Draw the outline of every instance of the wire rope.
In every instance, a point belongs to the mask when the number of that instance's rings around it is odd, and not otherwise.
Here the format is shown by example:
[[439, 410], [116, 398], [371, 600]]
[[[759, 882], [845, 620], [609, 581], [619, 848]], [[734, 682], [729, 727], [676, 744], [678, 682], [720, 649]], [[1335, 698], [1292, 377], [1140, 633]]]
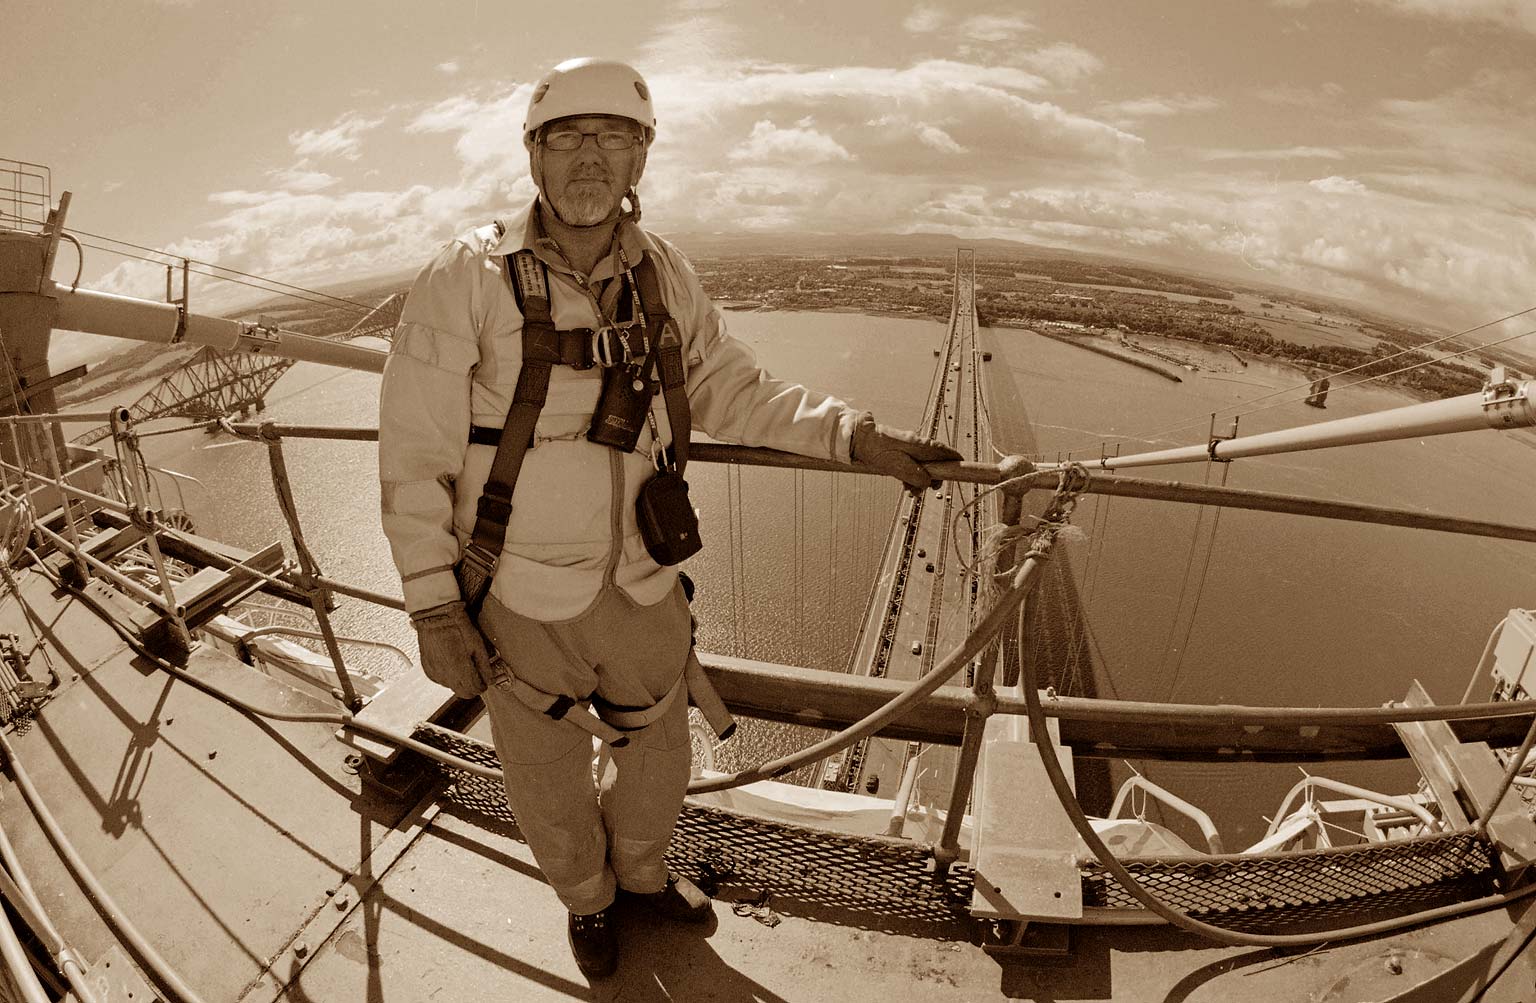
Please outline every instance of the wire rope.
[[[1218, 505], [1214, 512], [1203, 564], [1199, 576], [1185, 632], [1177, 651], [1177, 656], [1166, 700], [1171, 700], [1180, 680], [1184, 666], [1184, 660], [1188, 650], [1213, 554], [1220, 520], [1224, 510]], [[1222, 470], [1221, 487], [1226, 487], [1231, 464], [1224, 464]]]
[[[334, 307], [338, 304], [328, 299], [313, 297], [285, 289], [274, 288], [213, 273], [196, 268], [188, 268], [189, 273], [250, 288], [275, 295], [280, 295], [317, 305]], [[85, 241], [83, 245], [98, 250], [159, 265], [170, 264], [140, 255], [132, 254]], [[351, 311], [365, 314], [373, 311], [373, 307], [364, 307], [346, 300], [340, 301]], [[321, 298], [328, 294], [315, 294]]]
[[[1408, 372], [1498, 346], [1536, 334], [1536, 328], [1522, 333], [1482, 344], [1436, 359], [1429, 359], [1413, 365], [1346, 384], [1331, 391], [1335, 393], [1367, 383]], [[1333, 377], [1344, 376], [1406, 354], [1424, 350], [1495, 324], [1501, 323], [1536, 311], [1534, 306], [1410, 349], [1406, 349], [1337, 373]], [[1067, 450], [1068, 455], [1087, 449], [1137, 441], [1154, 442], [1162, 436], [1192, 427], [1206, 420], [1206, 414], [1147, 433], [1132, 433], [1111, 439], [1103, 439]], [[1310, 392], [1310, 382], [1282, 388], [1255, 398], [1240, 405], [1232, 405], [1207, 414], [1212, 415], [1234, 413], [1240, 417], [1296, 402], [1302, 398], [1294, 398], [1243, 411], [1241, 407], [1274, 397], [1305, 390]]]
[[[173, 260], [159, 261], [110, 248], [89, 245], [106, 252], [172, 266], [180, 262], [194, 263], [199, 265], [318, 297], [364, 311], [371, 312], [377, 308], [332, 294], [236, 269], [213, 262], [188, 257], [177, 253], [71, 227], [66, 227], [64, 232], [87, 237], [144, 251]], [[224, 279], [224, 276], [212, 275], [210, 277]]]
[[[1190, 583], [1207, 506], [1198, 506], [1189, 544], [1185, 567], [1182, 575], [1180, 588], [1164, 645], [1157, 662], [1159, 676], [1163, 675], [1163, 665], [1169, 658], [1174, 648], [1174, 639], [1178, 631], [1180, 616]], [[1209, 486], [1211, 462], [1205, 464], [1204, 483]]]

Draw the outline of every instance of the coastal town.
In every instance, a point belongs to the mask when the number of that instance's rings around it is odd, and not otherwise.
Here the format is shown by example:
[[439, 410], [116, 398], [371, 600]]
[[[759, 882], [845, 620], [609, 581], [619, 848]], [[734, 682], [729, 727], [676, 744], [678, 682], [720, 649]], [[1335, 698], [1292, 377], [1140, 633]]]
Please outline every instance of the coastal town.
[[[1209, 366], [1210, 352], [1181, 349], [1180, 343], [1218, 348], [1239, 367], [1254, 357], [1294, 363], [1317, 379], [1349, 369], [1430, 398], [1450, 397], [1479, 390], [1491, 365], [1504, 365], [1512, 374], [1530, 371], [1531, 361], [1493, 349], [1464, 354], [1461, 346], [1447, 345], [1434, 350], [1434, 363], [1418, 348], [1445, 335], [1347, 306], [1276, 289], [1249, 288], [1136, 264], [1047, 256], [1013, 256], [995, 251], [976, 255], [977, 310], [984, 328], [1032, 330], [1168, 374]], [[833, 311], [947, 320], [951, 298], [952, 252], [927, 255], [696, 255], [693, 262], [708, 294], [726, 310]], [[236, 311], [242, 320], [264, 318], [289, 330], [323, 336], [343, 333], [357, 321], [347, 303], [381, 303], [410, 289], [410, 274], [347, 286], [344, 301], [279, 298]], [[164, 353], [156, 345], [131, 347], [92, 366], [91, 378], [64, 392], [67, 399], [84, 398], [177, 369], [192, 353]]]
[[[1443, 332], [1414, 328], [1375, 314], [1274, 289], [1247, 288], [1134, 264], [1090, 262], [1070, 257], [994, 257], [977, 254], [977, 308], [983, 327], [1025, 328], [1102, 349], [1108, 354], [1147, 357], [1181, 369], [1198, 368], [1200, 353], [1182, 353], [1172, 341], [1223, 347], [1239, 365], [1252, 356], [1296, 363], [1320, 377], [1350, 369], [1362, 378], [1392, 373], [1383, 380], [1428, 397], [1450, 397], [1480, 389], [1492, 364], [1520, 371], [1530, 366], [1525, 360], [1491, 351], [1449, 357], [1462, 349], [1448, 346], [1434, 352], [1434, 364], [1411, 368], [1432, 358], [1418, 348], [1443, 336]], [[830, 310], [907, 315], [944, 321], [949, 309], [950, 265], [945, 257], [846, 257], [735, 256], [697, 259], [695, 264], [709, 294], [733, 309]]]

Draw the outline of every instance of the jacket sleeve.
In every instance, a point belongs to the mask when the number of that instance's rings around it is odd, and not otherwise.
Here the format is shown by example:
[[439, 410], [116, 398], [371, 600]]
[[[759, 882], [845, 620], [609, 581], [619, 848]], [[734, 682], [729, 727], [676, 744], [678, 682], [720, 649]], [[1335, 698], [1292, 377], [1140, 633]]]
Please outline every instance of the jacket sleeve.
[[668, 305], [681, 329], [688, 363], [687, 386], [690, 409], [696, 425], [718, 441], [768, 447], [824, 459], [849, 462], [853, 428], [861, 414], [839, 399], [772, 376], [760, 369], [750, 348], [727, 333], [723, 315], [704, 292], [697, 275], [682, 254], [658, 239], [665, 250], [675, 288]]
[[452, 570], [461, 549], [453, 529], [454, 483], [462, 468], [469, 430], [471, 381], [479, 360], [475, 257], [463, 242], [455, 242], [422, 270], [411, 289], [393, 337], [380, 388], [379, 443], [382, 525], [400, 574], [407, 612], [414, 612], [461, 597]]

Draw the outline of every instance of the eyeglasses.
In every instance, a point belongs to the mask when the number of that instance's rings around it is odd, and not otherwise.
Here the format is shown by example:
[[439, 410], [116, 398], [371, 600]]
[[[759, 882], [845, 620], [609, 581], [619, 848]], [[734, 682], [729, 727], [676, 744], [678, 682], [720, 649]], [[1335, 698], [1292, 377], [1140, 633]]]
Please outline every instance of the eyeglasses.
[[586, 137], [595, 137], [597, 147], [602, 150], [613, 151], [629, 150], [641, 140], [634, 132], [626, 130], [607, 130], [595, 132], [585, 132], [568, 129], [563, 129], [545, 133], [540, 140], [547, 149], [560, 152], [568, 152], [577, 150], [584, 144]]

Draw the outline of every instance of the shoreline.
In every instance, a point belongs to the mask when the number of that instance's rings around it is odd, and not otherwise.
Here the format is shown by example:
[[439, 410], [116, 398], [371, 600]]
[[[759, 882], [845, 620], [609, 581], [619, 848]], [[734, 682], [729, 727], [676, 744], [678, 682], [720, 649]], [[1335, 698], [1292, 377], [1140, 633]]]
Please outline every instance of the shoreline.
[[[143, 380], [166, 378], [192, 358], [194, 351], [175, 363], [162, 356], [152, 358], [135, 367], [110, 368], [101, 378], [90, 372], [85, 380], [60, 394], [59, 407], [79, 406]], [[1002, 320], [980, 326], [994, 330], [1017, 330], [1039, 335], [1103, 355], [1154, 373], [1173, 382], [1184, 382], [1183, 377], [1172, 370], [1172, 363], [1131, 354], [1135, 349], [1122, 350], [1102, 333], [1071, 334], [1050, 332], [1022, 321]], [[751, 300], [724, 300], [715, 302], [719, 310], [730, 313], [790, 313], [853, 314], [885, 319], [916, 320], [943, 325], [947, 318], [908, 309], [885, 309], [863, 306], [774, 306]], [[1138, 337], [1167, 339], [1210, 351], [1225, 352], [1246, 368], [1248, 361], [1230, 345], [1164, 334], [1143, 334]], [[1311, 380], [1319, 366], [1312, 360], [1285, 355], [1255, 355], [1256, 359], [1293, 368]], [[1423, 401], [1445, 399], [1412, 387], [1393, 383], [1381, 384]]]

